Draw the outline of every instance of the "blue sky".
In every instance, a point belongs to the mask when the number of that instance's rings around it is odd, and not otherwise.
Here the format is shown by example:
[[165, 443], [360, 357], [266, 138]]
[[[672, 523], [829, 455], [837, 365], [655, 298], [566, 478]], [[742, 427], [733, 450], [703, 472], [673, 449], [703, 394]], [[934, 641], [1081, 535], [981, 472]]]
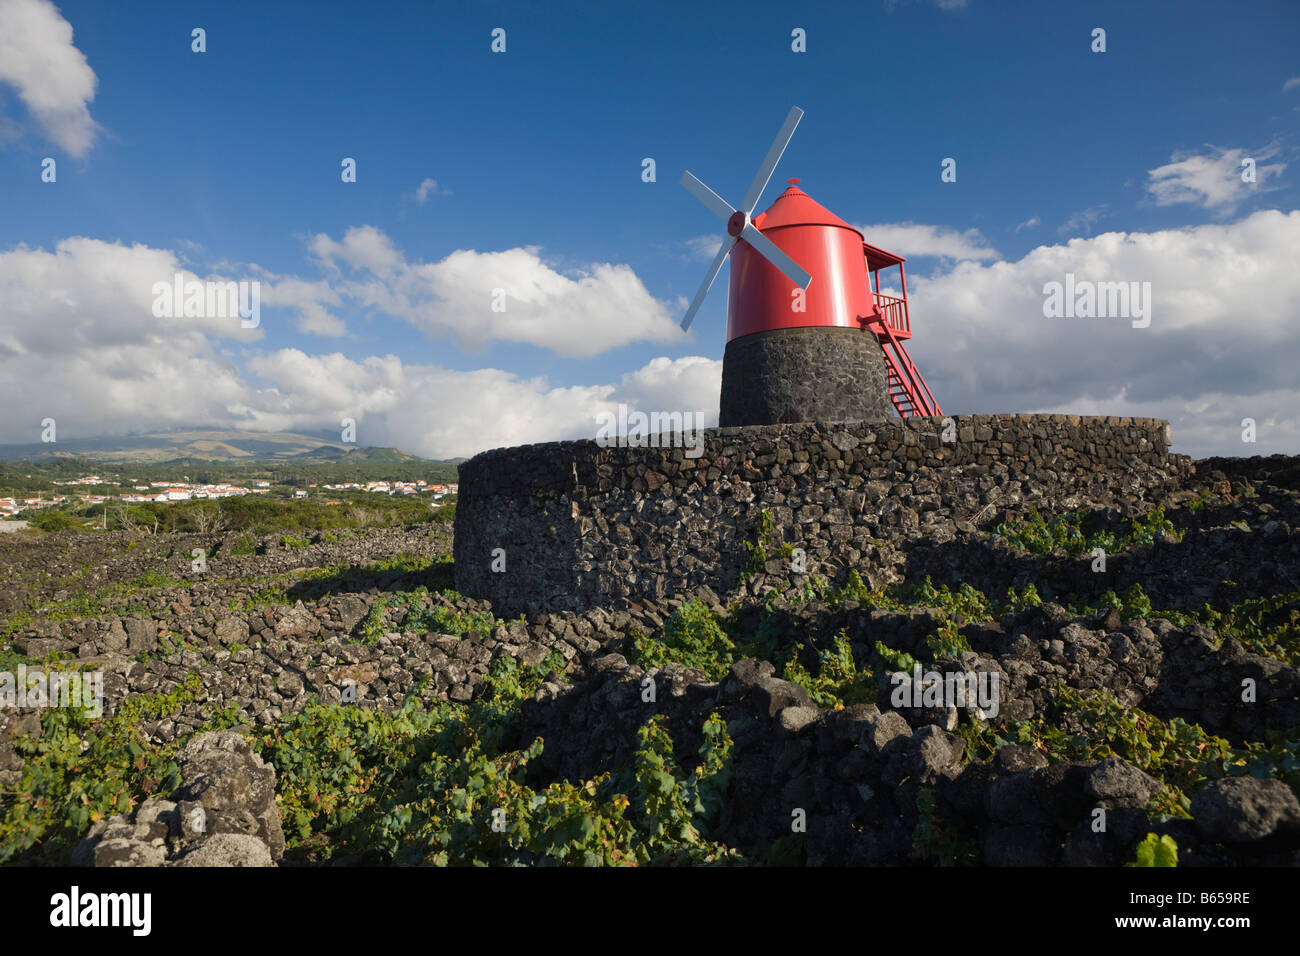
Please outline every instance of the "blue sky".
[[[686, 167], [735, 204], [792, 104], [807, 112], [759, 207], [766, 208], [789, 177], [877, 244], [908, 256], [915, 358], [948, 413], [1058, 410], [1171, 418], [1178, 450], [1193, 454], [1295, 452], [1300, 441], [1297, 386], [1300, 227], [1295, 170], [1300, 99], [1300, 7], [1295, 4], [927, 2], [831, 4], [375, 4], [334, 13], [321, 3], [122, 4], [0, 0], [0, 280], [12, 293], [0, 307], [0, 364], [10, 363], [2, 441], [32, 441], [47, 414], [72, 438], [190, 426], [323, 430], [355, 416], [362, 444], [393, 444], [433, 456], [594, 433], [594, 415], [618, 400], [715, 413], [726, 295], [718, 285], [688, 335], [674, 327], [705, 270], [720, 224], [676, 183]], [[160, 322], [148, 313], [150, 277], [169, 277], [173, 265], [200, 278], [260, 279], [266, 304], [255, 334], [215, 322]], [[1043, 281], [1086, 270], [1097, 279], [1153, 282], [1152, 329], [1113, 320], [1049, 320], [1041, 312]], [[489, 290], [509, 286], [507, 314], [491, 315]], [[1258, 443], [1242, 445], [1240, 419], [1259, 421]], [[1241, 158], [1256, 159], [1257, 182], [1240, 182]], [[342, 158], [357, 160], [357, 182], [340, 182]], [[957, 160], [957, 182], [940, 181], [943, 158]], [[41, 182], [43, 158], [57, 160], [57, 182]], [[205, 29], [207, 52], [191, 52], [192, 28]], [[807, 53], [791, 51], [792, 29], [806, 30]], [[657, 182], [642, 182], [642, 158], [656, 160]], [[495, 27], [506, 29], [506, 52], [490, 52]], [[1106, 52], [1091, 52], [1093, 28], [1106, 30]]]

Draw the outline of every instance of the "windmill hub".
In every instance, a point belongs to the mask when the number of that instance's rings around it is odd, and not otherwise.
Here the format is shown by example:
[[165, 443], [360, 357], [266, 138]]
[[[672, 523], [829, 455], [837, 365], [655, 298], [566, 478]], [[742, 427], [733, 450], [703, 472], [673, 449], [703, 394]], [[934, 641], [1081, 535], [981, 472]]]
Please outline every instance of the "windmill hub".
[[[739, 207], [735, 209], [687, 170], [680, 183], [725, 223], [728, 233], [683, 320], [682, 329], [688, 328], [725, 262], [730, 261], [726, 351], [724, 355], [719, 425], [754, 425], [816, 421], [880, 420], [896, 414], [937, 416], [943, 414], [902, 343], [912, 336], [902, 257], [867, 244], [862, 233], [806, 195], [794, 178], [769, 209], [754, 217], [753, 212], [803, 113], [793, 107]], [[899, 290], [881, 289], [880, 272], [897, 265]]]

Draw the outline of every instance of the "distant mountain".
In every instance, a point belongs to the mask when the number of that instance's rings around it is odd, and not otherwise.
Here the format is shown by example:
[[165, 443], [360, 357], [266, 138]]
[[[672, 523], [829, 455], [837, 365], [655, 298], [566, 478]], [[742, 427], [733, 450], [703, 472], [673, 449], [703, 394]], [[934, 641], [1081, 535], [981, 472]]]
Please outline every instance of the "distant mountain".
[[[236, 462], [242, 464], [281, 462], [356, 464], [367, 463], [416, 463], [431, 461], [395, 448], [365, 447], [299, 433], [195, 430], [99, 439], [73, 439], [47, 443], [0, 445], [0, 460], [48, 461], [61, 458], [78, 458], [115, 463], [165, 464], [185, 462]], [[442, 463], [457, 464], [466, 459], [461, 458]]]

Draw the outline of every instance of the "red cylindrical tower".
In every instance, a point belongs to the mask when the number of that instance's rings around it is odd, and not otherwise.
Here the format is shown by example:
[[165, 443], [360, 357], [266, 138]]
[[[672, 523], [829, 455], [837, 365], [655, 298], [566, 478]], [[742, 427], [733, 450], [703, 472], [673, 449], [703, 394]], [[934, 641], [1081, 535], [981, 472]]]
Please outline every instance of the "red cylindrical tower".
[[803, 293], [802, 311], [796, 311], [795, 284], [745, 241], [737, 242], [731, 253], [727, 341], [757, 332], [806, 327], [836, 327], [863, 329], [875, 306], [865, 266], [863, 235], [799, 189], [795, 179], [767, 210], [753, 219], [753, 225], [815, 278]]

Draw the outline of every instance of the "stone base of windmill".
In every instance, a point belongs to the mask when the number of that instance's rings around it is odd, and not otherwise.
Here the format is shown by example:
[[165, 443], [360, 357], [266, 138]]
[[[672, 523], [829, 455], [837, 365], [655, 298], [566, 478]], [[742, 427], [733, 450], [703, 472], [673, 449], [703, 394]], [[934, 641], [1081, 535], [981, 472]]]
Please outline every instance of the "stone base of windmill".
[[866, 330], [835, 327], [807, 327], [756, 332], [729, 341], [724, 355], [719, 420], [720, 427], [811, 422], [885, 421], [897, 417], [888, 393], [886, 368], [881, 347], [875, 336]]

